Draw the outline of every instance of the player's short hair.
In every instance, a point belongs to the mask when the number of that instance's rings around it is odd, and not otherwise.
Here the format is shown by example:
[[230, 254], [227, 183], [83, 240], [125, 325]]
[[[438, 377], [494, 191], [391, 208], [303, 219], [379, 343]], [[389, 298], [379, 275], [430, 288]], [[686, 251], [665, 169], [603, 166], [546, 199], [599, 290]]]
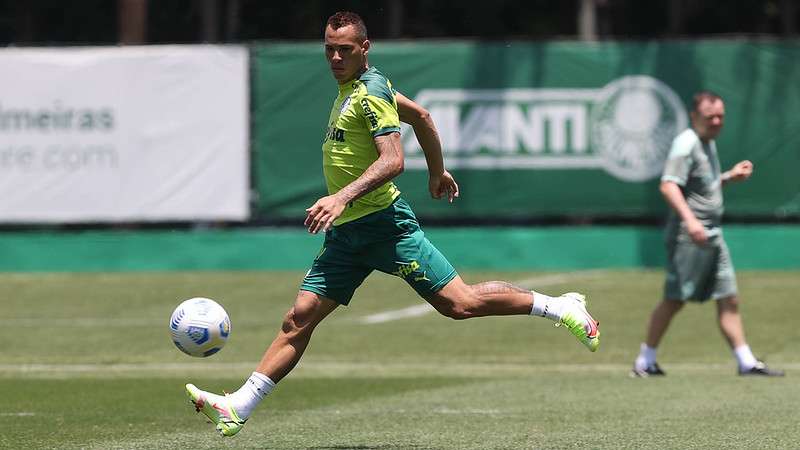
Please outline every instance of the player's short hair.
[[705, 101], [709, 101], [713, 102], [717, 100], [722, 100], [722, 97], [718, 94], [712, 91], [708, 90], [703, 90], [698, 92], [693, 95], [693, 104], [692, 111], [699, 112], [698, 108], [701, 103]]
[[334, 30], [350, 25], [354, 27], [357, 33], [357, 38], [362, 42], [368, 39], [367, 34], [367, 29], [365, 24], [361, 17], [356, 13], [348, 11], [339, 11], [328, 18], [326, 25], [331, 27]]

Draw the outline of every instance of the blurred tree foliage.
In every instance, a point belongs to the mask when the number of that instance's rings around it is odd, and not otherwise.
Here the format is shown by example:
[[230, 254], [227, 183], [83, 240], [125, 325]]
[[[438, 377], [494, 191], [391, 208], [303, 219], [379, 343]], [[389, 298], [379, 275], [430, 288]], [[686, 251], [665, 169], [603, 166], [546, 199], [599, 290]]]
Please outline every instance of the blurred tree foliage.
[[338, 10], [351, 10], [360, 13], [367, 23], [372, 39], [396, 38], [573, 39], [577, 37], [577, 17], [582, 1], [591, 1], [595, 6], [599, 39], [640, 39], [742, 34], [795, 35], [799, 9], [797, 0], [648, 0], [499, 0], [483, 1], [457, 0], [298, 0], [291, 2], [275, 2], [258, 0], [0, 0], [0, 44], [9, 45], [97, 45], [118, 43], [130, 2], [145, 2], [144, 35], [147, 43], [239, 42], [266, 39], [319, 39], [327, 16]]

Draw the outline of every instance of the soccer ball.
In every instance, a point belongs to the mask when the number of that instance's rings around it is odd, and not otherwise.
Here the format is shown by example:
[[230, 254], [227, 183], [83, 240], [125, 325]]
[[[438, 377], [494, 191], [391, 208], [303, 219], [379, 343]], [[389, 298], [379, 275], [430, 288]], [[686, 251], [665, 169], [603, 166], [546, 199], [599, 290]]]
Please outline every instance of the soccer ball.
[[219, 351], [225, 345], [231, 329], [231, 323], [228, 315], [221, 305], [208, 298], [197, 297], [186, 300], [179, 305], [172, 314], [169, 326], [173, 342], [178, 349], [187, 354], [194, 357], [207, 357]]

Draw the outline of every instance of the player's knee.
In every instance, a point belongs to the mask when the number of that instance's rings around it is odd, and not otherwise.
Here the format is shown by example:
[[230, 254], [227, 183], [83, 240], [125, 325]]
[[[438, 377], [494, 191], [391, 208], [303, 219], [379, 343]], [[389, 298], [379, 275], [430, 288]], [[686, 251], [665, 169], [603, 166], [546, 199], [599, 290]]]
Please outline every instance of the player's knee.
[[437, 311], [444, 316], [456, 320], [464, 320], [475, 316], [475, 310], [469, 302], [457, 299], [440, 299], [436, 303], [432, 303]]
[[477, 316], [480, 309], [481, 301], [479, 295], [472, 287], [464, 283], [458, 277], [451, 282], [447, 284], [444, 288], [432, 296], [428, 300], [441, 315], [456, 320], [462, 320]]
[[732, 312], [738, 312], [740, 302], [737, 296], [732, 296], [724, 298], [718, 300], [718, 307], [721, 311]]
[[292, 336], [301, 334], [306, 330], [312, 328], [314, 309], [313, 304], [306, 303], [298, 300], [289, 311], [285, 314], [282, 326], [282, 331], [286, 334]]
[[302, 327], [301, 323], [298, 319], [293, 306], [289, 311], [285, 314], [281, 329], [284, 334], [291, 335], [295, 335], [300, 331]]
[[472, 317], [468, 310], [464, 308], [457, 305], [451, 305], [446, 308], [440, 309], [439, 308], [439, 312], [443, 315], [449, 318], [456, 320], [463, 320]]
[[674, 314], [681, 310], [684, 307], [685, 303], [684, 301], [676, 300], [662, 300], [662, 308]]
[[732, 306], [737, 307], [740, 305], [740, 301], [738, 296], [731, 296], [724, 299], [723, 298], [723, 302]]

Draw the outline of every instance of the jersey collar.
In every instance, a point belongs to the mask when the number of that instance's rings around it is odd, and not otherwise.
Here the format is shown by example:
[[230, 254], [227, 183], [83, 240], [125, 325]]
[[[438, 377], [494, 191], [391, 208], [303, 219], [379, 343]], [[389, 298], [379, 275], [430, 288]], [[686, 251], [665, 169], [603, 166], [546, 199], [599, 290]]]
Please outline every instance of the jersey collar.
[[355, 82], [362, 80], [365, 75], [373, 73], [377, 70], [374, 66], [370, 66], [363, 72], [357, 77], [344, 83], [338, 85], [338, 89], [340, 94], [346, 93], [352, 91], [355, 87]]

